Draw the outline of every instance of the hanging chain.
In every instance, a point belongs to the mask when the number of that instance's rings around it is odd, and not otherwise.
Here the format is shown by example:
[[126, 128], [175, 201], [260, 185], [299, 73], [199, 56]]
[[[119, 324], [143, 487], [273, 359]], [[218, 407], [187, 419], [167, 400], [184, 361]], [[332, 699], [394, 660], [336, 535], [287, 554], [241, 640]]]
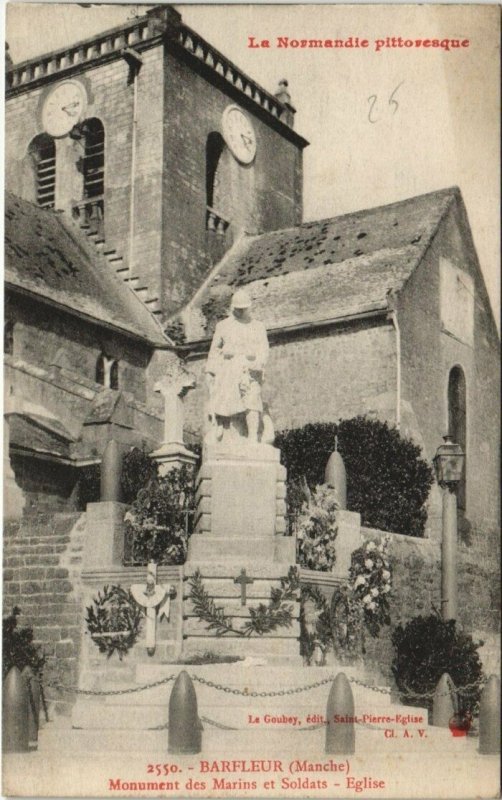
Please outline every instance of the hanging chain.
[[68, 686], [51, 682], [45, 684], [45, 687], [51, 688], [62, 691], [74, 693], [79, 695], [102, 696], [110, 696], [125, 695], [139, 692], [160, 686], [168, 683], [176, 678], [176, 673], [169, 676], [151, 683], [124, 689], [110, 690], [92, 690], [81, 689], [75, 686]]
[[[190, 677], [195, 681], [210, 688], [230, 694], [248, 697], [280, 697], [294, 695], [318, 688], [334, 681], [335, 676], [331, 675], [317, 682], [294, 688], [274, 691], [249, 691], [246, 687], [244, 690], [215, 683], [193, 673]], [[174, 673], [151, 683], [123, 689], [109, 690], [100, 690], [82, 689], [71, 685], [67, 686], [54, 682], [44, 683], [45, 687], [80, 695], [99, 696], [114, 696], [132, 694], [164, 685], [174, 680], [178, 676]], [[399, 691], [399, 695], [418, 699], [432, 699], [436, 696], [445, 696], [451, 694], [450, 690], [439, 695], [435, 691], [422, 693], [416, 692], [405, 686], [404, 691]], [[352, 677], [348, 679], [350, 683], [380, 694], [391, 695], [391, 689], [372, 685]], [[486, 679], [459, 687], [452, 686], [451, 691], [461, 694], [467, 694], [472, 690], [484, 685]]]

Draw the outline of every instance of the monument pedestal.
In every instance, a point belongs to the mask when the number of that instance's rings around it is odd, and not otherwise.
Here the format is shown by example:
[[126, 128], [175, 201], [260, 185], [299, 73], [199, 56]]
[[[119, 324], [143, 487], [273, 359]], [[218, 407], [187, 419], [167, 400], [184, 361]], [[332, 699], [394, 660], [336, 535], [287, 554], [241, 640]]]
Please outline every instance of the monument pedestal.
[[206, 448], [204, 461], [197, 479], [195, 531], [189, 542], [188, 561], [250, 560], [254, 563], [258, 562], [285, 561], [295, 564], [295, 540], [291, 537], [285, 537], [286, 527], [285, 513], [286, 509], [286, 471], [279, 461], [280, 451], [269, 445], [247, 445], [231, 451], [212, 446]]
[[193, 576], [199, 572], [205, 590], [213, 602], [232, 622], [233, 628], [240, 630], [250, 616], [250, 608], [269, 604], [272, 588], [278, 588], [296, 561], [296, 538], [286, 536], [285, 469], [280, 463], [279, 450], [269, 445], [245, 445], [231, 450], [214, 445], [205, 448], [203, 464], [197, 478], [195, 531], [189, 540], [188, 557], [184, 570], [184, 593], [183, 652], [187, 655], [211, 652], [221, 654], [259, 657], [273, 664], [297, 658], [299, 664], [299, 603], [297, 597], [286, 602], [292, 609], [291, 626], [281, 626], [265, 634], [246, 636], [230, 631], [218, 637], [195, 612], [191, 590]]

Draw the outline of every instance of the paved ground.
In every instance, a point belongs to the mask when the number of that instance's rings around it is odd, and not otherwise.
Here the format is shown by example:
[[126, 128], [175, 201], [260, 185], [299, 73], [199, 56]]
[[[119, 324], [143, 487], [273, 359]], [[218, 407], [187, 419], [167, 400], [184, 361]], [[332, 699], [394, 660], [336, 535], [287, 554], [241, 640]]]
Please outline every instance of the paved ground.
[[490, 798], [499, 796], [499, 757], [478, 755], [476, 739], [451, 741], [444, 735], [411, 742], [389, 740], [387, 745], [382, 731], [357, 731], [356, 756], [329, 756], [324, 753], [324, 730], [289, 732], [285, 731], [241, 733], [217, 730], [206, 726], [203, 735], [203, 748], [200, 754], [189, 756], [172, 756], [167, 753], [167, 732], [156, 732], [157, 749], [143, 752], [114, 752], [115, 742], [112, 731], [94, 731], [93, 753], [78, 752], [73, 740], [79, 731], [60, 731], [59, 745], [51, 752], [43, 748], [47, 731], [42, 732], [40, 750], [29, 754], [6, 754], [3, 765], [3, 794], [30, 797], [111, 796], [247, 798], [277, 797], [286, 798], [435, 798]]

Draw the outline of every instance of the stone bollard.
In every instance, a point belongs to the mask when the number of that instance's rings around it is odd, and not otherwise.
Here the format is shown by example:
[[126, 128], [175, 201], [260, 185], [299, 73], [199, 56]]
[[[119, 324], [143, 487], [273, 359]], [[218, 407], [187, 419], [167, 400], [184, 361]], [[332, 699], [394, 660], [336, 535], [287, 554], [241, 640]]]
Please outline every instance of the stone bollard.
[[347, 510], [347, 483], [345, 466], [342, 457], [338, 450], [338, 437], [335, 437], [335, 449], [331, 454], [326, 465], [325, 471], [324, 482], [334, 488], [336, 492], [336, 496], [341, 510]]
[[101, 466], [100, 489], [100, 500], [103, 502], [109, 501], [120, 502], [122, 493], [121, 486], [121, 478], [122, 452], [116, 440], [110, 439], [106, 445], [102, 455]]
[[174, 684], [169, 701], [168, 746], [168, 752], [172, 754], [195, 754], [201, 752], [202, 726], [199, 719], [196, 693], [192, 680], [184, 669], [178, 676]]
[[17, 667], [13, 665], [5, 679], [3, 687], [3, 696], [2, 743], [3, 751], [14, 753], [28, 752], [29, 748], [29, 694], [26, 681]]
[[479, 726], [479, 753], [488, 755], [500, 753], [500, 680], [497, 676], [492, 674], [489, 678], [483, 690], [480, 703]]
[[432, 717], [432, 725], [438, 727], [443, 727], [448, 728], [450, 720], [454, 716], [456, 709], [456, 697], [454, 685], [452, 680], [448, 673], [443, 673], [436, 687], [433, 700]]
[[[327, 723], [326, 732], [325, 753], [330, 754], [354, 754], [355, 750], [354, 701], [352, 690], [349, 681], [344, 673], [338, 673], [332, 684], [328, 698], [326, 714]], [[347, 722], [335, 722], [335, 716], [342, 717], [347, 717], [351, 720]]]
[[38, 740], [39, 720], [41, 699], [41, 691], [39, 679], [35, 675], [31, 667], [27, 666], [22, 670], [21, 676], [25, 679], [28, 688], [29, 696], [29, 714], [28, 718], [29, 734], [29, 744], [37, 746]]

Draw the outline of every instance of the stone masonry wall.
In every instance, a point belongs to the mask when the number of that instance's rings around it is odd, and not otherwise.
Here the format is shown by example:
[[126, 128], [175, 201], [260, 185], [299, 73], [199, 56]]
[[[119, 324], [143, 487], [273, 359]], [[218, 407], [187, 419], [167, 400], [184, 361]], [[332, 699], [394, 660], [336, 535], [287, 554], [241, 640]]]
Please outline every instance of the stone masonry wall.
[[[164, 93], [163, 224], [163, 266], [162, 305], [169, 308], [177, 307], [189, 298], [205, 277], [209, 267], [205, 222], [206, 212], [206, 141], [210, 132], [220, 132], [222, 113], [227, 106], [236, 103], [243, 107], [243, 99], [224, 82], [221, 87], [200, 73], [200, 68], [187, 58], [177, 57], [166, 50]], [[256, 135], [257, 149], [255, 161], [246, 167], [232, 159], [232, 178], [225, 190], [232, 206], [231, 237], [235, 237], [241, 230], [253, 233], [293, 226], [301, 222], [302, 164], [301, 150], [248, 109], [244, 109], [252, 121]]]
[[[269, 403], [271, 416], [276, 430], [299, 427], [309, 422], [329, 422], [365, 413], [382, 414], [382, 397], [388, 405], [383, 416], [392, 422], [395, 418], [395, 334], [390, 324], [371, 328], [363, 324], [343, 333], [334, 328], [328, 332], [303, 332], [295, 338], [272, 343], [269, 361], [267, 366], [263, 393], [264, 401]], [[186, 397], [186, 426], [192, 430], [201, 430], [205, 392], [203, 372], [207, 355], [188, 360], [187, 368], [197, 377], [197, 388]]]
[[66, 513], [28, 518], [19, 523], [12, 523], [5, 526], [4, 535], [4, 569], [3, 574], [4, 614], [9, 613], [14, 606], [19, 606], [22, 613], [18, 623], [21, 627], [33, 626], [35, 643], [41, 646], [46, 657], [46, 664], [44, 668], [44, 682], [46, 697], [54, 713], [66, 715], [70, 713], [74, 697], [71, 692], [63, 692], [47, 687], [52, 682], [72, 686], [77, 684], [82, 613], [81, 594], [81, 567], [83, 540], [85, 529], [85, 515]]
[[[407, 283], [399, 301], [398, 315], [401, 327], [403, 372], [402, 377], [403, 400], [411, 402], [422, 434], [425, 454], [428, 459], [432, 458], [448, 427], [448, 375], [454, 366], [460, 366], [465, 374], [467, 399], [466, 502], [466, 516], [475, 530], [488, 532], [498, 525], [500, 416], [499, 399], [500, 373], [500, 354], [499, 341], [488, 298], [468, 229], [468, 224], [462, 207], [455, 205], [448, 214], [424, 259]], [[473, 280], [474, 329], [472, 343], [464, 342], [447, 332], [441, 322], [440, 258], [446, 259]]]
[[[133, 121], [135, 88], [125, 59], [119, 58], [75, 73], [74, 77], [86, 85], [88, 100], [86, 118], [99, 117], [105, 128], [105, 242], [128, 261], [130, 253], [129, 245], [131, 198], [133, 128], [136, 136], [134, 181], [134, 240], [132, 264], [145, 279], [150, 289], [154, 291], [153, 271], [157, 282], [160, 255], [162, 151], [162, 79], [163, 47], [159, 44], [142, 52], [142, 66], [137, 80], [136, 125]], [[33, 175], [27, 151], [31, 140], [42, 131], [40, 111], [45, 94], [62, 78], [56, 77], [54, 81], [41, 87], [28, 90], [6, 99], [6, 187], [29, 200], [35, 200]], [[69, 216], [72, 203], [82, 201], [82, 174], [77, 165], [83, 154], [82, 143], [66, 136], [56, 141], [56, 208], [64, 210]]]
[[6, 311], [6, 318], [14, 323], [14, 357], [38, 366], [48, 368], [54, 365], [64, 368], [92, 382], [96, 380], [96, 366], [99, 355], [103, 353], [119, 361], [119, 387], [134, 395], [136, 399], [142, 402], [146, 400], [145, 372], [151, 355], [151, 348], [140, 343], [136, 343], [119, 334], [77, 319], [71, 315], [22, 298], [11, 296]]
[[[415, 616], [427, 616], [441, 609], [441, 547], [438, 541], [391, 534], [390, 552], [393, 569], [393, 588], [390, 602], [391, 626], [382, 628], [378, 639], [366, 638], [367, 660], [378, 666], [383, 675], [390, 679], [390, 667], [393, 657], [393, 649], [391, 641], [391, 631], [399, 624], [405, 624]], [[488, 674], [500, 667], [500, 655], [497, 651], [499, 624], [499, 605], [497, 601], [498, 572], [486, 560], [482, 561], [470, 548], [460, 542], [458, 553], [458, 620], [463, 629], [476, 640], [485, 642], [480, 652], [484, 667]], [[367, 541], [371, 539], [378, 543], [385, 533], [377, 530], [361, 528], [363, 540]], [[487, 540], [487, 548], [492, 545]]]

